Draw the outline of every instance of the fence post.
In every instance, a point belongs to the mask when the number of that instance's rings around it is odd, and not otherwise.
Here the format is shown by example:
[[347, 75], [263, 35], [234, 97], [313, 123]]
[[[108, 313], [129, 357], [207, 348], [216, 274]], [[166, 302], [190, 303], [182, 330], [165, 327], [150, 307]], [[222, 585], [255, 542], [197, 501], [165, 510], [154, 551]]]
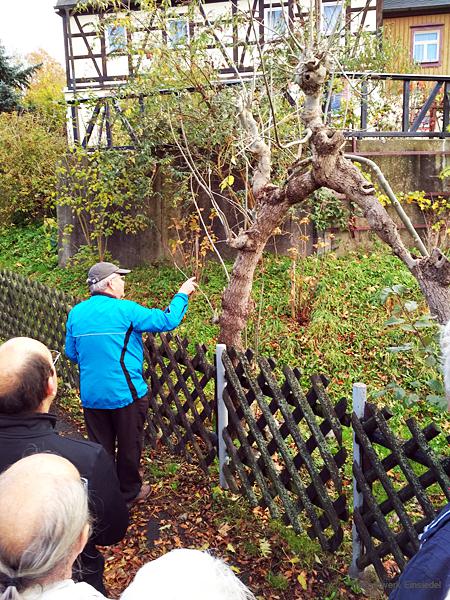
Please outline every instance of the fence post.
[[225, 443], [222, 435], [223, 429], [227, 427], [228, 423], [228, 412], [223, 399], [223, 394], [226, 383], [224, 366], [222, 360], [222, 355], [226, 348], [226, 344], [217, 344], [215, 356], [216, 364], [216, 389], [217, 411], [218, 448], [219, 462], [219, 481], [220, 485], [223, 489], [227, 489], [229, 487], [223, 472], [223, 467], [226, 463], [228, 457]]
[[[367, 388], [365, 384], [361, 383], [353, 383], [352, 404], [353, 411], [359, 420], [364, 416], [365, 406], [367, 395]], [[356, 529], [355, 524], [353, 519], [352, 528], [352, 562], [349, 571], [349, 575], [355, 579], [360, 573], [356, 563], [361, 553], [361, 541]], [[353, 475], [353, 512], [357, 508], [363, 507], [363, 494], [357, 490], [357, 485], [355, 477]], [[353, 460], [361, 467], [362, 459], [362, 450], [356, 439], [355, 433], [353, 430]]]

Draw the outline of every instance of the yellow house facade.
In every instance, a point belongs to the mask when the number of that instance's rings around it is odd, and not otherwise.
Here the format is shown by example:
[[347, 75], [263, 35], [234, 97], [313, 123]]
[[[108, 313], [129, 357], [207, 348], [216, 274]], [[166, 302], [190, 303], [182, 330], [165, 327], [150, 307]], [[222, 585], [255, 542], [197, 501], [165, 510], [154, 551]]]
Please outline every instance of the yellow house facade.
[[384, 34], [392, 40], [399, 41], [408, 54], [410, 59], [419, 65], [421, 73], [433, 75], [450, 75], [450, 0], [384, 0], [383, 7], [383, 22]]

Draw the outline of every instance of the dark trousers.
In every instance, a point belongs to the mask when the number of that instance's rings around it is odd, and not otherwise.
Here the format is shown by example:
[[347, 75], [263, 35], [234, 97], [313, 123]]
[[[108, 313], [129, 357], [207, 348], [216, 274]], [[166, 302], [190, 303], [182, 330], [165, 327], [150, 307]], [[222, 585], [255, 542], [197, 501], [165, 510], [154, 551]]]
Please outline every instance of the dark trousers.
[[148, 409], [148, 397], [147, 395], [124, 407], [116, 409], [96, 409], [84, 408], [84, 416], [89, 439], [102, 445], [108, 453], [112, 456], [115, 463], [122, 493], [126, 501], [130, 501], [136, 497], [141, 489], [142, 481], [139, 471], [140, 461], [143, 445], [143, 431]]

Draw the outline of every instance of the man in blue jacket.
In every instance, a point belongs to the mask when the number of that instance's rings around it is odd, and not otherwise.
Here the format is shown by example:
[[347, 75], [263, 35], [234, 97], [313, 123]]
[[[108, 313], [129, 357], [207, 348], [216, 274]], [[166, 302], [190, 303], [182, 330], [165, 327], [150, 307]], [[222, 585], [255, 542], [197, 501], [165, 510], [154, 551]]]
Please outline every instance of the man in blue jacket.
[[436, 517], [425, 529], [420, 538], [420, 547], [418, 551], [410, 560], [390, 595], [388, 600], [450, 600], [450, 504], [447, 504]]
[[143, 486], [139, 468], [143, 442], [143, 430], [148, 408], [148, 387], [143, 375], [143, 350], [142, 335], [145, 331], [154, 333], [172, 330], [180, 324], [188, 306], [188, 297], [196, 287], [195, 278], [188, 279], [181, 287], [166, 310], [150, 309], [131, 301], [123, 299], [125, 282], [123, 276], [130, 272], [108, 262], [100, 262], [90, 268], [87, 281], [91, 295], [89, 299], [76, 305], [69, 313], [66, 329], [66, 355], [80, 366], [80, 394], [89, 439], [101, 444], [114, 459], [122, 493], [128, 504], [144, 499], [149, 491], [149, 486]]

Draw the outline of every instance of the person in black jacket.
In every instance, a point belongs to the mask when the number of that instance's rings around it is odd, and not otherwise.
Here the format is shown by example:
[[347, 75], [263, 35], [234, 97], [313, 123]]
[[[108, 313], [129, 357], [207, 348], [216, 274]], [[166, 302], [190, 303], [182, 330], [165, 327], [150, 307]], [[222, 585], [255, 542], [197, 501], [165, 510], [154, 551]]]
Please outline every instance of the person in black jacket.
[[93, 530], [89, 541], [80, 557], [80, 572], [77, 579], [88, 583], [104, 594], [103, 577], [104, 559], [95, 545], [110, 545], [119, 542], [125, 535], [129, 520], [128, 510], [121, 492], [113, 461], [101, 445], [92, 442], [61, 437], [55, 430], [56, 418], [49, 410], [57, 391], [57, 377], [51, 353], [43, 344], [30, 338], [13, 338], [0, 346], [0, 472], [27, 455], [42, 452], [51, 452], [66, 458], [77, 468], [88, 487], [90, 510], [93, 517]]

